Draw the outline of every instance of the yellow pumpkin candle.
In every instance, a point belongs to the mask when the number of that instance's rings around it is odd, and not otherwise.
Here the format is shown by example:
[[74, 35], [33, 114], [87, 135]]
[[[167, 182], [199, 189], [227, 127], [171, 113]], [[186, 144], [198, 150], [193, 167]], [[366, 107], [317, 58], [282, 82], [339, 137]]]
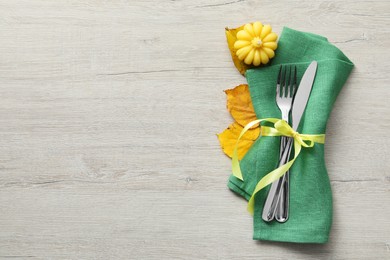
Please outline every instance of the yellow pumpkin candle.
[[258, 66], [261, 64], [267, 64], [271, 58], [275, 56], [274, 50], [278, 47], [276, 41], [278, 36], [273, 32], [270, 25], [264, 25], [259, 22], [255, 22], [252, 24], [250, 23], [245, 25], [243, 29], [237, 32], [237, 39], [234, 44], [234, 47], [236, 51], [236, 54], [239, 60], [244, 61], [245, 64], [250, 65]]

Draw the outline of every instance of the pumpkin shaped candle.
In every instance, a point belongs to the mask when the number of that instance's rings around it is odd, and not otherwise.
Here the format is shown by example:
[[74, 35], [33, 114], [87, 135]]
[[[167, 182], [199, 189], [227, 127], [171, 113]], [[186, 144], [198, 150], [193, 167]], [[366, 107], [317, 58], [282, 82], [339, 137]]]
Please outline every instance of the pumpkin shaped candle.
[[260, 22], [255, 22], [246, 24], [243, 29], [237, 32], [237, 39], [234, 44], [234, 47], [236, 51], [236, 54], [239, 60], [244, 61], [245, 64], [250, 65], [258, 66], [261, 64], [267, 64], [271, 58], [275, 56], [274, 50], [278, 47], [276, 41], [278, 36], [273, 32], [270, 25], [264, 25]]

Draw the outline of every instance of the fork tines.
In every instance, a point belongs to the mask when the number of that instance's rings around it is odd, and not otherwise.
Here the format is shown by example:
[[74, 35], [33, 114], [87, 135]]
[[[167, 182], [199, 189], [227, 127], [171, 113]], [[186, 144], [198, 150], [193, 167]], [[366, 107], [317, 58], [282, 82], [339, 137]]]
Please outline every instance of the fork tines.
[[289, 93], [291, 97], [295, 94], [297, 86], [297, 82], [296, 73], [297, 73], [296, 66], [292, 66], [286, 65], [285, 66], [281, 65], [279, 71], [277, 82], [277, 94], [281, 97], [287, 97]]

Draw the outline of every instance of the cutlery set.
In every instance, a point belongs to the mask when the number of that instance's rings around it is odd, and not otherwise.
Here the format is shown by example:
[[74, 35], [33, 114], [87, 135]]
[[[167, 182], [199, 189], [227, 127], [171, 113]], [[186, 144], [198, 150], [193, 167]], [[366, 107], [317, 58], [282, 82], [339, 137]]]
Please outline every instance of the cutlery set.
[[[311, 91], [314, 81], [317, 69], [317, 62], [313, 61], [306, 70], [302, 78], [298, 88], [297, 87], [297, 71], [295, 66], [281, 66], [278, 75], [276, 87], [276, 103], [282, 115], [282, 119], [286, 121], [296, 132], [310, 96]], [[262, 217], [264, 221], [269, 222], [275, 219], [281, 223], [288, 221], [289, 211], [289, 172], [287, 172], [278, 180], [273, 182], [270, 189], [263, 208]], [[288, 162], [293, 144], [293, 138], [285, 137], [281, 136], [279, 167]]]
[[[303, 32], [284, 27], [280, 37], [273, 33], [269, 25], [260, 26], [261, 22], [254, 22], [232, 29], [226, 28], [226, 38], [232, 60], [237, 69], [245, 78], [247, 83], [225, 91], [227, 98], [227, 109], [234, 120], [234, 125], [225, 129], [218, 137], [223, 152], [232, 159], [231, 172], [227, 185], [230, 190], [248, 201], [247, 210], [253, 217], [253, 239], [258, 240], [302, 243], [327, 243], [329, 239], [333, 215], [331, 185], [326, 165], [324, 146], [328, 119], [337, 98], [355, 66], [344, 53], [323, 36], [311, 33]], [[254, 56], [265, 53], [271, 54], [268, 58], [264, 55], [260, 55], [261, 64], [271, 62], [270, 66], [257, 66], [259, 59]], [[272, 52], [271, 47], [277, 48], [277, 52]]]

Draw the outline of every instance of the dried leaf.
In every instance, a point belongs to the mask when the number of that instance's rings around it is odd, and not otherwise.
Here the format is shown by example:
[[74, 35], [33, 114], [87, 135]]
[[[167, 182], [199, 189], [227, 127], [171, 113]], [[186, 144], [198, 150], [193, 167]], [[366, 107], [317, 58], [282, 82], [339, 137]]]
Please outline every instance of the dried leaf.
[[[243, 128], [240, 124], [234, 122], [225, 130], [221, 133], [217, 135], [220, 142], [221, 147], [225, 154], [231, 158], [238, 138]], [[260, 128], [259, 127], [248, 130], [241, 139], [238, 146], [238, 156], [239, 160], [241, 160], [253, 144], [258, 137], [260, 133]]]
[[[252, 121], [257, 119], [253, 106], [250, 95], [249, 88], [247, 84], [241, 84], [233, 89], [225, 90], [227, 97], [227, 108], [230, 113], [237, 123], [243, 127]], [[258, 127], [255, 126], [251, 128]]]
[[229, 49], [235, 66], [242, 75], [244, 75], [246, 70], [249, 68], [251, 67], [247, 65], [244, 62], [239, 60], [236, 54], [236, 51], [234, 47], [234, 43], [235, 43], [237, 39], [236, 35], [238, 31], [242, 30], [244, 28], [244, 24], [243, 26], [233, 29], [225, 28], [225, 32]]

